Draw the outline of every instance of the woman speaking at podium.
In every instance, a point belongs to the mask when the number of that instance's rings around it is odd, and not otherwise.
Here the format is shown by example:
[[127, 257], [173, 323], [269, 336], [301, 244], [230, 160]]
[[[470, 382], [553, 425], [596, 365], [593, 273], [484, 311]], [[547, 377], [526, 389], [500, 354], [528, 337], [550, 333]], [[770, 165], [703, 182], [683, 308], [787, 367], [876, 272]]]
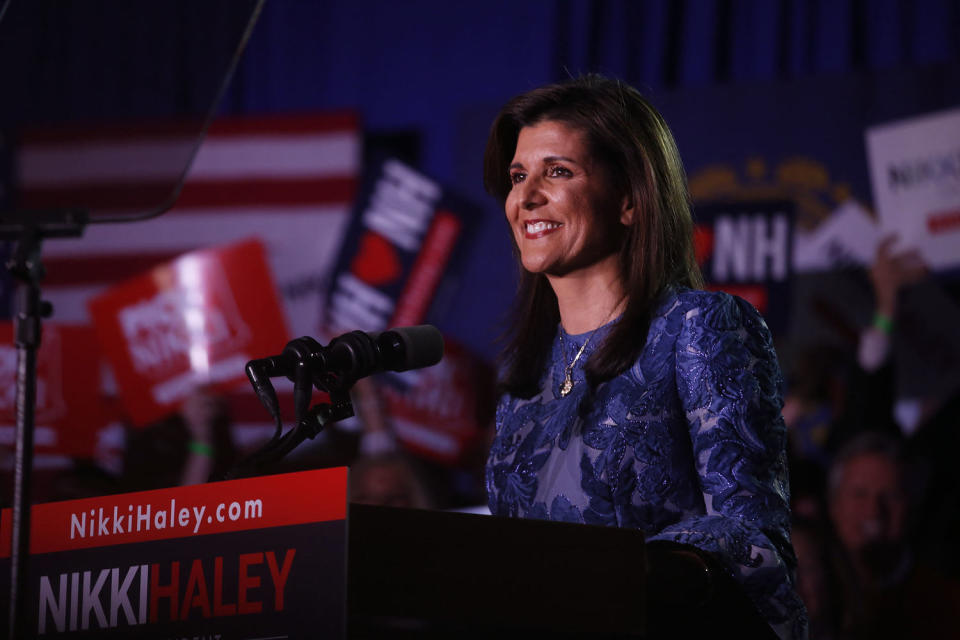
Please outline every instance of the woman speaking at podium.
[[485, 474], [493, 514], [643, 529], [649, 540], [693, 545], [726, 569], [739, 583], [762, 617], [782, 639], [806, 636], [806, 616], [792, 585], [795, 560], [789, 537], [790, 521], [780, 372], [769, 331], [756, 310], [743, 300], [723, 293], [698, 290], [702, 282], [694, 255], [690, 207], [685, 176], [673, 137], [659, 113], [635, 90], [619, 82], [593, 75], [519, 94], [504, 106], [492, 126], [485, 154], [485, 188], [503, 204], [522, 271], [512, 328], [503, 359], [496, 431]]

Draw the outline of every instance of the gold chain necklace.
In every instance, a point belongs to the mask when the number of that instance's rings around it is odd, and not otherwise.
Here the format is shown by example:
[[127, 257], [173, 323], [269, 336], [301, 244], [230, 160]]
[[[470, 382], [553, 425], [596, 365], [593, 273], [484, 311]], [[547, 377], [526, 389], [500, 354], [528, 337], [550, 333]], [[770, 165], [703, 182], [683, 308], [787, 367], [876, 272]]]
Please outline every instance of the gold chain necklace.
[[[585, 349], [590, 340], [593, 336], [594, 330], [580, 348], [571, 362], [565, 368], [564, 380], [560, 390], [560, 396], [563, 397], [567, 396], [573, 388], [574, 384], [572, 377], [573, 368]], [[563, 345], [562, 328], [560, 335], [561, 353], [565, 358], [565, 350]]]
[[[572, 375], [574, 366], [581, 356], [593, 336], [601, 327], [606, 325], [617, 310], [617, 306], [615, 306], [602, 325], [593, 330], [584, 342], [574, 357], [570, 364], [565, 366], [564, 375], [564, 380], [560, 389], [560, 396], [564, 397], [568, 395], [574, 387], [574, 383]], [[563, 330], [561, 326], [559, 335], [560, 339], [561, 355], [565, 358], [565, 353], [563, 337]]]

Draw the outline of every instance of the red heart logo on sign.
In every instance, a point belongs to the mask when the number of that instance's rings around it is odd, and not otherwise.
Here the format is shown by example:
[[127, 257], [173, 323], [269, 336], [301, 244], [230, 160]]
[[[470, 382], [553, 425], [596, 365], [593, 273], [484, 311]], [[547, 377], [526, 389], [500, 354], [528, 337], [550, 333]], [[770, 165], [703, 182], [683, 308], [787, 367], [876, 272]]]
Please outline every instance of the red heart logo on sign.
[[395, 281], [400, 275], [402, 268], [395, 249], [385, 238], [374, 232], [367, 231], [361, 239], [358, 253], [351, 264], [351, 272], [366, 283], [374, 286], [378, 286]]

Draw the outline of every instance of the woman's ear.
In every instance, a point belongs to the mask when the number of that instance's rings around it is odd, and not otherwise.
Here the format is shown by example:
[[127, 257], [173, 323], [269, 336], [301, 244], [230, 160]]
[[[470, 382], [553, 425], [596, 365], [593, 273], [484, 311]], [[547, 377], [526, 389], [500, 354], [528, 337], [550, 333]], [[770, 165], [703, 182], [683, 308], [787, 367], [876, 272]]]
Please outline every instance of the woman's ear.
[[621, 207], [620, 223], [626, 226], [631, 226], [635, 221], [635, 208], [632, 199], [628, 197], [624, 197]]

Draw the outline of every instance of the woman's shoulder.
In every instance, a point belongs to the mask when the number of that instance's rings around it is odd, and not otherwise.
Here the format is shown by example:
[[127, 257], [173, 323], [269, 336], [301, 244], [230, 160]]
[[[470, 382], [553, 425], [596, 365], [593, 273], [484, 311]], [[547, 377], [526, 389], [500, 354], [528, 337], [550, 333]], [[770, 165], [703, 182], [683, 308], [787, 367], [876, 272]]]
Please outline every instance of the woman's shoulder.
[[735, 330], [745, 326], [749, 329], [762, 326], [765, 331], [766, 326], [760, 314], [754, 306], [742, 298], [720, 291], [712, 291], [683, 288], [673, 288], [666, 293], [661, 302], [657, 316], [668, 317], [682, 317], [687, 323], [720, 331], [727, 330]]

